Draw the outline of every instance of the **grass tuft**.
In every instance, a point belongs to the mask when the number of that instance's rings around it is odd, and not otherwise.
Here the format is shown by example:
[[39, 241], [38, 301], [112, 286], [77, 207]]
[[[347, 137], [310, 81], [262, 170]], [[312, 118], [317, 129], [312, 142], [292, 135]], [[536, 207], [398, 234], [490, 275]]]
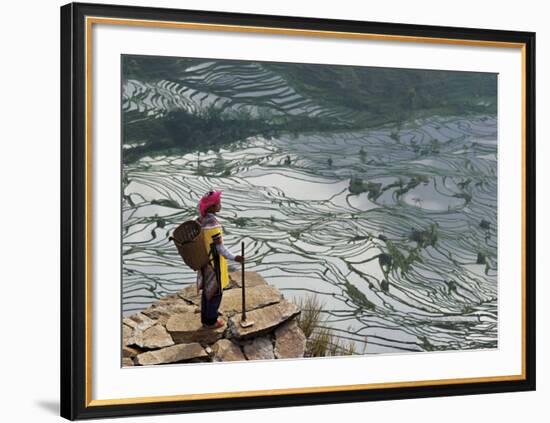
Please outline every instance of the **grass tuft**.
[[311, 357], [320, 357], [350, 355], [356, 354], [356, 346], [353, 341], [345, 342], [341, 340], [327, 324], [326, 320], [322, 320], [322, 316], [324, 304], [320, 302], [316, 294], [299, 299], [298, 305], [301, 309], [301, 313], [297, 318], [297, 324], [303, 332], [307, 339], [306, 356]]

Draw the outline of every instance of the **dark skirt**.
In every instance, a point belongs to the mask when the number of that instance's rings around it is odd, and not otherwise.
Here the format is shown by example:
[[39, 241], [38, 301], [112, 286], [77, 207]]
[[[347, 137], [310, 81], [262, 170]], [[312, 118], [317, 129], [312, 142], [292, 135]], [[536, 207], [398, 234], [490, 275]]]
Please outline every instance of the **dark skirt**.
[[207, 300], [204, 289], [201, 296], [201, 320], [202, 324], [211, 326], [215, 324], [218, 318], [218, 310], [221, 303], [222, 297], [222, 293], [216, 294], [211, 298]]
[[223, 291], [214, 269], [209, 263], [199, 271], [197, 277], [197, 285], [199, 289], [202, 289], [201, 298], [201, 322], [206, 325], [212, 325], [216, 323], [218, 316], [218, 310], [221, 303]]

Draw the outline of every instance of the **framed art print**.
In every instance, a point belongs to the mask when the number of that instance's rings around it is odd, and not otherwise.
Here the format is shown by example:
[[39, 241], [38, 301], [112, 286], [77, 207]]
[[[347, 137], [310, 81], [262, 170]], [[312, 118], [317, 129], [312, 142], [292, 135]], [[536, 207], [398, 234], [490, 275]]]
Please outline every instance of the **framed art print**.
[[72, 3], [61, 8], [61, 258], [61, 415], [73, 419], [220, 410], [535, 390], [535, 33]]

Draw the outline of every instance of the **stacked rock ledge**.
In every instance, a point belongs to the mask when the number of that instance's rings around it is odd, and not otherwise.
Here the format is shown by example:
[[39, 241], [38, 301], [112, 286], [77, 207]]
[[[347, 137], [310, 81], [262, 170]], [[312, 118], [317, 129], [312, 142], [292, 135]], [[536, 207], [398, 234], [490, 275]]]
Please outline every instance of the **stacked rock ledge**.
[[216, 329], [203, 328], [200, 319], [200, 295], [194, 286], [188, 286], [177, 293], [169, 295], [158, 300], [146, 309], [124, 319], [122, 325], [122, 351], [121, 358], [123, 367], [195, 362], [215, 362], [298, 358], [304, 357], [306, 346], [306, 339], [295, 318], [301, 313], [299, 307], [285, 299], [278, 289], [268, 284], [257, 272], [245, 272], [247, 321], [255, 322], [252, 326], [246, 327], [241, 326], [242, 310], [241, 272], [230, 273], [230, 283], [224, 291], [219, 311], [224, 325]]

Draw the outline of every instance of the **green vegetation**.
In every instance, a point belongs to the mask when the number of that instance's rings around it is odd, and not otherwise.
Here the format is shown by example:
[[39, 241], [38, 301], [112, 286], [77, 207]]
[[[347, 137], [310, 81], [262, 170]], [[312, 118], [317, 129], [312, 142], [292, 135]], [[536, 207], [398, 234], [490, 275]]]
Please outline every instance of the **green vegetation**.
[[[188, 88], [230, 99], [229, 105], [238, 104], [246, 106], [238, 109], [215, 103], [197, 112], [191, 112], [181, 109], [169, 109], [156, 116], [149, 115], [148, 111], [129, 110], [123, 112], [123, 141], [135, 147], [124, 151], [123, 160], [128, 163], [147, 155], [178, 154], [193, 151], [216, 150], [251, 136], [278, 137], [283, 133], [295, 136], [303, 133], [362, 129], [387, 124], [396, 125], [390, 137], [400, 143], [399, 130], [404, 121], [430, 115], [496, 113], [497, 75], [481, 73], [419, 70], [290, 63], [257, 63], [260, 68], [282, 78], [289, 87], [304, 98], [326, 109], [336, 111], [333, 117], [316, 117], [305, 112], [292, 113], [275, 105], [269, 95], [249, 98], [233, 98], [239, 91], [221, 81], [214, 82], [185, 78], [185, 69], [205, 63], [204, 59], [124, 55], [123, 60], [123, 83], [131, 79], [147, 83], [153, 83], [163, 80], [180, 84], [184, 83]], [[224, 60], [222, 63], [250, 71], [251, 62]], [[439, 143], [435, 141], [430, 148], [438, 152]], [[366, 152], [362, 149], [361, 160], [366, 161]], [[251, 113], [252, 107], [258, 113]]]
[[366, 163], [367, 159], [367, 152], [365, 151], [363, 146], [362, 146], [359, 152], [360, 160], [364, 163]]
[[421, 261], [420, 255], [417, 247], [411, 250], [407, 256], [392, 242], [390, 240], [386, 241], [387, 253], [391, 258], [390, 260], [386, 260], [390, 263], [384, 267], [380, 259], [383, 256], [379, 256], [379, 262], [381, 267], [384, 272], [386, 279], [391, 270], [399, 270], [402, 276], [406, 275], [412, 268], [412, 264], [416, 261]]
[[195, 114], [182, 110], [171, 111], [162, 117], [157, 118], [149, 117], [146, 112], [130, 111], [123, 114], [123, 137], [125, 144], [139, 144], [124, 152], [123, 159], [125, 163], [130, 163], [146, 155], [171, 154], [193, 151], [205, 152], [209, 150], [217, 151], [222, 147], [226, 147], [237, 141], [243, 140], [252, 136], [261, 136], [267, 139], [280, 136], [284, 132], [295, 132], [324, 131], [342, 129], [343, 125], [338, 122], [332, 123], [324, 119], [301, 116], [290, 116], [273, 120], [253, 116], [249, 111], [229, 112], [215, 106], [211, 106]]
[[297, 318], [297, 324], [303, 332], [307, 339], [306, 350], [306, 356], [313, 357], [339, 356], [356, 354], [356, 347], [353, 341], [346, 342], [334, 334], [333, 330], [328, 327], [326, 321], [322, 320], [323, 305], [319, 300], [316, 294], [300, 299], [298, 305], [302, 311]]
[[306, 356], [313, 357], [341, 356], [344, 355], [352, 355], [356, 354], [356, 349], [355, 345], [352, 341], [346, 342], [335, 336], [330, 328], [320, 328], [315, 334], [315, 335], [311, 340]]
[[[429, 177], [422, 175], [414, 175], [410, 180], [405, 186], [402, 178], [398, 179], [397, 183], [391, 185], [391, 187], [398, 186], [400, 187], [396, 191], [396, 196], [400, 196], [415, 188], [422, 182], [426, 186], [429, 182]], [[389, 187], [389, 186], [385, 188], [387, 189]]]
[[250, 220], [250, 219], [243, 217], [238, 217], [233, 220], [233, 222], [237, 227], [241, 228], [245, 227], [249, 224]]
[[364, 182], [361, 178], [356, 176], [352, 176], [348, 188], [351, 194], [356, 195], [366, 192], [369, 199], [373, 201], [377, 199], [383, 192], [381, 183], [368, 182]]
[[374, 310], [375, 306], [366, 296], [366, 295], [353, 284], [346, 281], [345, 284], [345, 290], [347, 294], [353, 302], [355, 304], [367, 310]]
[[487, 264], [487, 258], [486, 254], [482, 252], [478, 252], [476, 262], [476, 264]]
[[[402, 177], [400, 177], [394, 182], [384, 186], [380, 183], [370, 182], [366, 182], [360, 177], [353, 175], [350, 179], [348, 189], [352, 195], [357, 195], [363, 193], [367, 193], [368, 198], [374, 201], [386, 191], [392, 188], [399, 188], [395, 191], [395, 195], [400, 196], [406, 193], [417, 186], [422, 183], [426, 186], [429, 182], [429, 177], [422, 175], [416, 175], [412, 177], [406, 185]], [[455, 196], [461, 196], [463, 199], [467, 194], [456, 194]]]
[[408, 236], [408, 240], [416, 243], [416, 247], [412, 248], [405, 245], [399, 246], [385, 237], [381, 240], [385, 241], [386, 251], [378, 255], [378, 259], [380, 267], [383, 272], [385, 277], [384, 286], [380, 287], [385, 291], [389, 290], [388, 276], [391, 271], [399, 271], [401, 276], [405, 276], [411, 269], [415, 262], [423, 262], [420, 254], [421, 250], [430, 246], [435, 247], [438, 241], [438, 225], [431, 223], [427, 229], [421, 230], [412, 228]]
[[480, 227], [481, 228], [488, 231], [489, 229], [490, 231], [491, 226], [490, 222], [484, 219], [483, 218], [479, 225]]
[[355, 121], [372, 126], [390, 123], [399, 123], [411, 118], [437, 114], [444, 115], [454, 114], [465, 115], [475, 113], [496, 113], [497, 78], [494, 74], [483, 73], [422, 70], [349, 66], [302, 64], [269, 63], [264, 66], [283, 76], [298, 93], [317, 100], [328, 107], [349, 109], [358, 112]]
[[190, 113], [183, 110], [172, 111], [162, 118], [148, 118], [146, 113], [134, 111], [124, 113], [123, 136], [126, 143], [131, 143], [143, 144], [124, 152], [124, 162], [128, 163], [148, 154], [164, 154], [174, 152], [217, 150], [221, 147], [253, 135], [261, 135], [269, 138], [276, 135], [276, 130], [267, 123], [250, 117], [249, 113], [243, 112], [228, 114], [223, 114], [221, 109], [210, 107], [196, 114]]
[[427, 230], [422, 230], [412, 229], [409, 236], [409, 240], [416, 242], [419, 248], [424, 248], [428, 246], [435, 246], [437, 242], [438, 238], [437, 224], [431, 224]]
[[301, 311], [297, 319], [298, 326], [301, 328], [306, 338], [310, 338], [321, 319], [321, 314], [323, 306], [319, 301], [317, 295], [311, 295], [304, 298], [301, 298], [298, 305]]

